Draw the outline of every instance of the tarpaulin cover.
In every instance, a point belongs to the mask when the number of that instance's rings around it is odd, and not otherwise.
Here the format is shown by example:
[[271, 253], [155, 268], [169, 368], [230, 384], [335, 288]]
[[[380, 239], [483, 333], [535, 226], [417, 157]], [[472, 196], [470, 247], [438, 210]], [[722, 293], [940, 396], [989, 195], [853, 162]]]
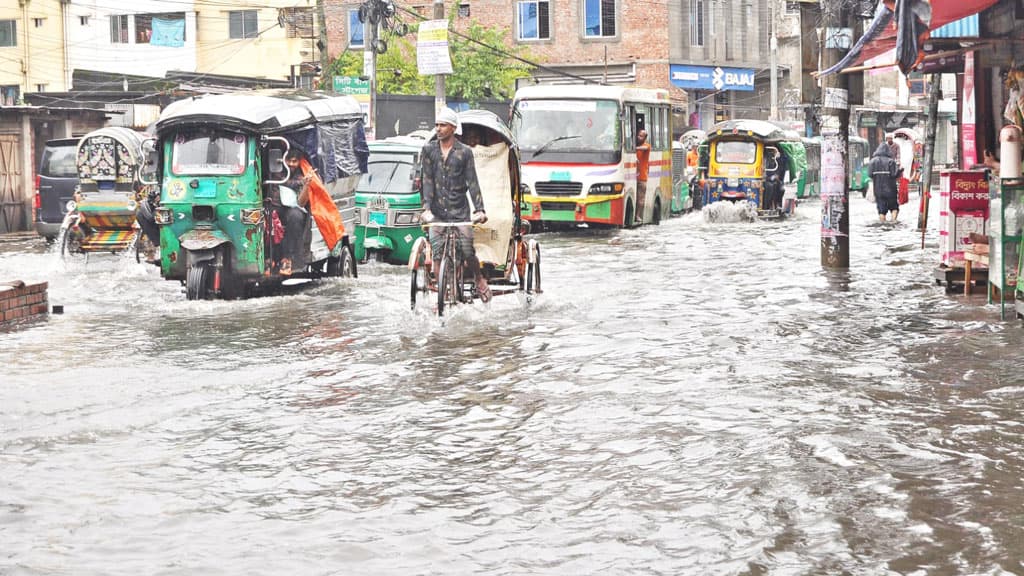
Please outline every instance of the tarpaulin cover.
[[792, 141], [780, 141], [778, 146], [788, 158], [789, 180], [793, 181], [799, 173], [806, 171], [807, 167], [807, 162], [806, 151], [802, 142]]
[[296, 148], [304, 153], [325, 183], [331, 183], [338, 179], [367, 172], [367, 165], [369, 153], [361, 120], [347, 120], [335, 122], [324, 123], [294, 131], [285, 134], [291, 147]]
[[[930, 17], [926, 25], [928, 30], [934, 30], [947, 24], [983, 11], [995, 4], [998, 0], [930, 0], [895, 0], [880, 0], [873, 19], [866, 28], [864, 34], [838, 65], [821, 72], [822, 77], [846, 68], [861, 65], [866, 61], [897, 47], [898, 38], [902, 32], [905, 45], [913, 42], [915, 31], [907, 24], [912, 22], [909, 13], [926, 14], [930, 11]], [[904, 16], [904, 30], [900, 31], [897, 11]], [[903, 2], [903, 12], [898, 10]]]

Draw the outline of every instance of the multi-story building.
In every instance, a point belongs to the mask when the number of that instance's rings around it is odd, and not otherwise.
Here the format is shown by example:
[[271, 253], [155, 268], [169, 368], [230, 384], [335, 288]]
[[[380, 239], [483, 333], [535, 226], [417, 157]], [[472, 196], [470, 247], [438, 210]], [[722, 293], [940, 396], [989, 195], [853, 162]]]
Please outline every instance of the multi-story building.
[[64, 43], [66, 20], [66, 5], [59, 0], [32, 0], [34, 1], [0, 2], [0, 105], [10, 106], [22, 101], [25, 93], [68, 89], [64, 72], [66, 68], [67, 49]]
[[[790, 70], [800, 70], [799, 11], [780, 0], [668, 0], [664, 2], [626, 2], [622, 0], [464, 0], [460, 5], [455, 28], [472, 19], [484, 26], [506, 29], [509, 44], [526, 48], [533, 59], [544, 65], [534, 70], [531, 82], [579, 82], [581, 78], [609, 83], [632, 84], [669, 89], [676, 108], [676, 131], [688, 125], [706, 127], [717, 120], [732, 117], [767, 118], [770, 112], [770, 23], [776, 21], [778, 86], [776, 92], [781, 103], [800, 100], [800, 85], [789, 82]], [[358, 17], [359, 0], [342, 0], [326, 9], [328, 51], [332, 58], [347, 48], [362, 49], [365, 33]], [[425, 18], [432, 16], [434, 4], [420, 0], [402, 4]]]

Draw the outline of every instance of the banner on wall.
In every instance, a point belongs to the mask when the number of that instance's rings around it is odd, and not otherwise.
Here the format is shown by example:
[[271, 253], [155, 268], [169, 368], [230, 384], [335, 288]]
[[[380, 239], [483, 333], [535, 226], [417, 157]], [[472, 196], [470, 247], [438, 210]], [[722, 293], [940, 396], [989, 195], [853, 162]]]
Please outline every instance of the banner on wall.
[[974, 73], [974, 57], [973, 52], [966, 52], [964, 63], [963, 90], [961, 101], [961, 169], [971, 169], [977, 162], [976, 137], [975, 100]]

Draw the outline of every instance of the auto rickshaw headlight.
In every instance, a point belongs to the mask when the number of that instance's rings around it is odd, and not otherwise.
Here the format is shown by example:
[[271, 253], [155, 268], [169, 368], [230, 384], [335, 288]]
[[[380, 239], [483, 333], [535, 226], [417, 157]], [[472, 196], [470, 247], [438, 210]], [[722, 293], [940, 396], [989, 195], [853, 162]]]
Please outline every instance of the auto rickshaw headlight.
[[263, 219], [263, 209], [255, 209], [247, 208], [245, 209], [241, 209], [240, 214], [240, 219], [243, 224], [256, 226], [262, 223]]
[[75, 211], [77, 207], [77, 204], [75, 200], [69, 200], [66, 205], [66, 211], [70, 213], [71, 212]]
[[416, 224], [419, 220], [419, 212], [398, 212], [395, 216], [394, 224], [399, 225], [412, 225]]
[[166, 207], [158, 207], [154, 212], [154, 219], [157, 224], [165, 225], [170, 224], [173, 220], [173, 215], [171, 209]]
[[137, 202], [133, 199], [129, 201], [127, 205], [128, 210], [132, 211], [136, 210], [138, 206]]

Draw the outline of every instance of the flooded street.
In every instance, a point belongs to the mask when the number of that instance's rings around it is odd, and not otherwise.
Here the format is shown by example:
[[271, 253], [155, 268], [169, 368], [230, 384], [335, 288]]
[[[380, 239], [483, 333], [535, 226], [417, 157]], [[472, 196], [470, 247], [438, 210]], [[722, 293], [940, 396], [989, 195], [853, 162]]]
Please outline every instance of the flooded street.
[[366, 264], [357, 279], [331, 280], [287, 295], [232, 302], [188, 302], [178, 284], [161, 280], [157, 268], [114, 256], [67, 265], [38, 241], [0, 244], [0, 280], [50, 281], [49, 299], [66, 311], [20, 332], [0, 333], [0, 575], [552, 574], [775, 575], [805, 574], [1024, 575], [1024, 329], [1018, 321], [1002, 321], [979, 288], [974, 296], [948, 295], [932, 279], [938, 255], [934, 228], [922, 252], [913, 208], [896, 227], [878, 225], [873, 205], [852, 196], [850, 274], [825, 274], [819, 262], [819, 201], [802, 203], [795, 218], [782, 222], [708, 222], [698, 213], [636, 230], [540, 234], [545, 293], [531, 304], [514, 295], [458, 309], [443, 323], [424, 305], [411, 312], [406, 268]]

